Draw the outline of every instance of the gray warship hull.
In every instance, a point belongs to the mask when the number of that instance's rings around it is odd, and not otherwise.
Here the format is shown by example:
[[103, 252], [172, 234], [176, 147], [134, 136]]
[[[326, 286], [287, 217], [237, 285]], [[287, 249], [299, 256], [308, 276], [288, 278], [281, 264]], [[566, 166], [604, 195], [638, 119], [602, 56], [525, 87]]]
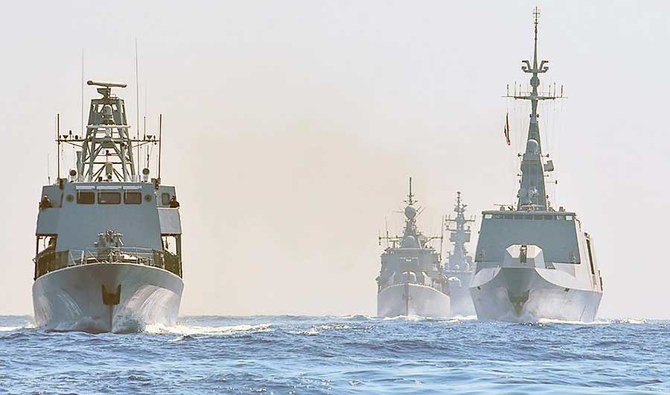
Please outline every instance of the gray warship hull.
[[[551, 320], [590, 322], [595, 319], [603, 291], [603, 284], [592, 239], [584, 230], [575, 212], [567, 211], [560, 205], [557, 210], [550, 204], [546, 181], [549, 172], [554, 171], [554, 163], [542, 149], [538, 108], [540, 102], [564, 98], [562, 88], [559, 94], [554, 86], [553, 91], [541, 85], [539, 76], [549, 71], [548, 61], [538, 59], [538, 31], [539, 9], [534, 9], [534, 48], [532, 60], [523, 60], [522, 71], [531, 75], [529, 90], [519, 92], [515, 86], [513, 95], [508, 91], [506, 97], [530, 102], [531, 108], [525, 150], [520, 156], [520, 179], [516, 205], [501, 205], [498, 210], [484, 211], [475, 257], [476, 271], [470, 288], [478, 319], [520, 322], [536, 322], [544, 319]], [[509, 134], [509, 117], [506, 116], [503, 130], [507, 145], [511, 144]]]
[[33, 301], [36, 324], [44, 329], [58, 331], [82, 331], [96, 333], [106, 332], [123, 333], [140, 331], [150, 324], [174, 325], [177, 319], [183, 288], [183, 283], [181, 278], [163, 269], [137, 264], [109, 263], [95, 263], [66, 268], [48, 273], [38, 278], [33, 285]]
[[450, 297], [434, 288], [424, 285], [407, 283], [403, 284], [396, 284], [383, 289], [378, 293], [377, 300], [377, 316], [382, 317], [415, 316], [438, 318], [448, 317], [450, 310]]
[[567, 283], [563, 284], [555, 278], [556, 270], [537, 268], [497, 267], [484, 269], [478, 272], [474, 279], [470, 290], [478, 318], [482, 320], [495, 320], [513, 322], [537, 322], [543, 320], [554, 320], [578, 322], [592, 322], [595, 318], [603, 292], [586, 289], [576, 288]]
[[[472, 273], [461, 273], [457, 276], [451, 277], [449, 273], [446, 274], [449, 276], [450, 304], [450, 310], [451, 316], [460, 316], [458, 317], [472, 316], [476, 314], [469, 287], [472, 277]], [[454, 277], [457, 277], [455, 281], [450, 280]]]

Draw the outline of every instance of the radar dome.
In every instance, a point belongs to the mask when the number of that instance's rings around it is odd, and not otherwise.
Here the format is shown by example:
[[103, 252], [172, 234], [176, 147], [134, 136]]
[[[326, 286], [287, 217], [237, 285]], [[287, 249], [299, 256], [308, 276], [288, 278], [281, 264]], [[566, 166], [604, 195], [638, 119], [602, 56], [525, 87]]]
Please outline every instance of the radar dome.
[[537, 141], [533, 139], [529, 139], [527, 143], [526, 150], [526, 152], [534, 154], [538, 154], [539, 152], [539, 145]]
[[406, 217], [411, 220], [415, 218], [417, 213], [415, 208], [411, 206], [407, 206], [404, 211]]

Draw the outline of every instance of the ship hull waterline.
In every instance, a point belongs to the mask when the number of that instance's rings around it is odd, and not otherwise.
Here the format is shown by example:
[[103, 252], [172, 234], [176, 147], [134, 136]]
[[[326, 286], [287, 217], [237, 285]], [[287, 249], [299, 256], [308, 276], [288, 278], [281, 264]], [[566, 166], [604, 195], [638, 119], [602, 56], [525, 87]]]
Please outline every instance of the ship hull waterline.
[[183, 288], [183, 282], [181, 278], [163, 269], [143, 265], [118, 263], [96, 263], [64, 268], [41, 276], [33, 283], [33, 301], [36, 325], [47, 330], [60, 331], [81, 331], [95, 333], [109, 332], [123, 333], [143, 331], [146, 325], [159, 324], [167, 326], [176, 324]]
[[472, 272], [449, 272], [447, 275], [449, 280], [450, 306], [450, 313], [452, 317], [470, 317], [476, 315], [476, 314], [469, 287], [472, 280], [473, 274]]
[[450, 308], [450, 313], [452, 317], [467, 317], [474, 316], [476, 313], [469, 288], [466, 286], [460, 286], [456, 287], [450, 287], [450, 297], [451, 301]]
[[402, 283], [386, 287], [379, 292], [377, 296], [377, 316], [388, 318], [402, 316], [412, 316], [436, 318], [444, 318], [449, 316], [450, 308], [450, 296], [431, 287], [423, 285], [408, 283]]
[[594, 321], [602, 296], [602, 292], [585, 289], [580, 289], [563, 286], [550, 282], [541, 275], [541, 271], [547, 269], [502, 267], [483, 270], [494, 270], [498, 272], [484, 283], [480, 284], [475, 280], [470, 289], [478, 320], [502, 321], [524, 323], [535, 323], [544, 320], [551, 320], [588, 323]]

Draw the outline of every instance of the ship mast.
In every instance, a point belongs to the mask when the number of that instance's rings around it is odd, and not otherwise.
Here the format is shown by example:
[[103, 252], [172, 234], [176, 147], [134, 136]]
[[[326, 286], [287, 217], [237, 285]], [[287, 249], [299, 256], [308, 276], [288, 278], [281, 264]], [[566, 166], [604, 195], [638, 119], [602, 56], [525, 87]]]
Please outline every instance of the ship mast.
[[407, 205], [402, 212], [405, 216], [405, 225], [402, 236], [390, 236], [387, 229], [385, 236], [378, 236], [379, 244], [384, 240], [391, 244], [391, 248], [397, 248], [399, 243], [400, 248], [433, 248], [429, 246], [431, 241], [436, 240], [442, 241], [442, 236], [426, 236], [419, 231], [416, 224], [416, 219], [420, 212], [414, 205], [419, 202], [415, 198], [412, 189], [412, 179], [410, 176], [409, 181], [409, 191], [407, 197], [404, 201]]
[[538, 63], [537, 39], [538, 35], [538, 24], [540, 12], [538, 6], [533, 10], [534, 22], [534, 49], [532, 63], [528, 60], [523, 60], [522, 70], [532, 75], [530, 80], [531, 92], [515, 92], [511, 95], [507, 93], [506, 97], [522, 100], [527, 100], [531, 102], [531, 110], [528, 134], [525, 151], [522, 156], [521, 169], [521, 181], [519, 190], [517, 195], [518, 199], [517, 210], [530, 210], [545, 211], [550, 208], [545, 183], [545, 171], [553, 171], [553, 165], [549, 163], [544, 167], [542, 159], [541, 139], [538, 121], [539, 116], [537, 109], [539, 101], [563, 98], [563, 90], [562, 85], [560, 95], [556, 94], [555, 85], [553, 92], [549, 91], [543, 93], [538, 90], [540, 83], [539, 75], [548, 72], [548, 61], [543, 60]]
[[132, 142], [129, 135], [129, 126], [127, 122], [124, 101], [111, 93], [111, 87], [125, 88], [126, 84], [107, 83], [88, 81], [88, 85], [98, 86], [97, 90], [103, 97], [91, 100], [86, 134], [82, 147], [82, 165], [81, 173], [88, 182], [97, 180], [110, 181], [131, 181], [135, 175], [135, 169]]
[[[474, 222], [474, 219], [465, 219], [465, 213], [467, 205], [462, 203], [461, 196], [461, 192], [457, 192], [457, 201], [454, 210], [457, 216], [453, 219], [449, 217], [445, 221], [445, 227], [450, 233], [450, 240], [453, 244], [453, 251], [449, 254], [447, 270], [456, 270], [457, 268], [461, 270], [468, 270], [467, 250], [464, 244], [470, 241], [470, 236], [471, 232], [469, 227], [465, 228], [468, 223]], [[452, 223], [455, 227], [451, 227]]]
[[408, 204], [405, 208], [404, 212], [406, 219], [406, 223], [404, 231], [404, 237], [410, 236], [417, 237], [418, 233], [416, 227], [416, 222], [417, 210], [413, 205], [417, 202], [414, 198], [414, 194], [412, 192], [412, 179], [413, 178], [409, 177], [409, 191], [407, 199], [404, 201]]
[[[143, 138], [131, 139], [129, 132], [130, 126], [128, 125], [124, 100], [112, 94], [112, 88], [125, 88], [127, 84], [88, 81], [86, 85], [95, 86], [102, 97], [91, 99], [88, 121], [85, 135], [81, 136], [69, 134], [58, 135], [57, 140], [58, 145], [63, 143], [73, 145], [77, 150], [77, 159], [76, 170], [71, 170], [70, 175], [72, 181], [83, 182], [137, 182], [141, 179], [137, 173], [136, 161], [140, 159], [133, 156], [134, 148], [138, 149], [143, 146], [160, 144], [160, 140], [151, 135], [147, 135]], [[148, 181], [149, 169], [145, 168], [142, 172], [144, 181]]]

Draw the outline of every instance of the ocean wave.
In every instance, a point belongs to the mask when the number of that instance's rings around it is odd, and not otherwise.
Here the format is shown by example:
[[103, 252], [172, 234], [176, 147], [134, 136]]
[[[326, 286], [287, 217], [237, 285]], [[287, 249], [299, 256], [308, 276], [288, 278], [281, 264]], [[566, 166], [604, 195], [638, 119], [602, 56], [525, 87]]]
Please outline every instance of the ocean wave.
[[608, 324], [608, 322], [602, 321], [597, 320], [592, 322], [574, 321], [570, 320], [550, 319], [542, 318], [537, 321], [537, 324], [543, 325], [548, 324], [556, 324], [579, 325], [599, 325]]
[[372, 321], [378, 319], [378, 317], [377, 316], [373, 316], [358, 314], [353, 314], [355, 315], [351, 315], [342, 317], [343, 319], [355, 321]]
[[249, 325], [245, 324], [228, 326], [199, 326], [183, 325], [167, 326], [158, 324], [154, 325], [147, 325], [144, 332], [151, 334], [168, 334], [192, 337], [192, 336], [199, 335], [215, 336], [220, 335], [228, 335], [246, 333], [258, 333], [271, 331], [271, 325], [264, 323], [265, 324]]
[[643, 319], [623, 318], [625, 319], [597, 319], [591, 322], [574, 321], [553, 319], [540, 319], [537, 324], [558, 324], [581, 325], [600, 325], [623, 324], [643, 324], [647, 323], [647, 320]]
[[343, 324], [331, 324], [329, 325], [322, 325], [314, 326], [307, 330], [297, 332], [297, 334], [302, 335], [314, 336], [327, 331], [344, 330], [348, 330], [353, 328], [349, 325]]
[[420, 316], [412, 315], [399, 315], [401, 316], [389, 317], [384, 317], [383, 320], [386, 321], [397, 321], [395, 320], [404, 321], [416, 322], [427, 321], [432, 321], [436, 320], [436, 319], [429, 317]]
[[455, 315], [457, 316], [450, 317], [445, 321], [452, 322], [471, 321], [477, 321], [477, 316], [475, 315], [471, 315], [465, 316]]
[[24, 326], [0, 326], [0, 332], [10, 332], [19, 330], [27, 328]]
[[430, 317], [411, 315], [408, 316], [402, 315], [401, 316], [389, 317], [385, 317], [381, 319], [384, 321], [397, 321], [420, 322], [447, 322], [454, 323], [452, 322], [477, 321], [477, 317], [473, 315], [471, 316], [464, 316], [442, 317]]
[[176, 326], [150, 326], [140, 334], [124, 336], [110, 334], [56, 333], [25, 329], [30, 319], [10, 317], [0, 321], [0, 371], [0, 385], [13, 393], [37, 393], [45, 388], [64, 393], [251, 393], [256, 391], [270, 393], [494, 393], [498, 392], [554, 394], [618, 392], [623, 393], [642, 392], [669, 393], [670, 349], [666, 334], [670, 320], [601, 319], [590, 326], [577, 322], [549, 321], [544, 324], [518, 324], [491, 322], [472, 322], [475, 317], [456, 317], [449, 319], [421, 319], [401, 317], [390, 320], [335, 316], [303, 317], [182, 317]]
[[622, 318], [620, 319], [613, 319], [612, 318], [611, 323], [622, 324], [646, 324], [647, 320], [646, 319], [638, 318]]
[[36, 325], [32, 322], [27, 322], [26, 324], [20, 325], [4, 326], [0, 326], [0, 332], [6, 332], [19, 331], [25, 329], [34, 329]]

